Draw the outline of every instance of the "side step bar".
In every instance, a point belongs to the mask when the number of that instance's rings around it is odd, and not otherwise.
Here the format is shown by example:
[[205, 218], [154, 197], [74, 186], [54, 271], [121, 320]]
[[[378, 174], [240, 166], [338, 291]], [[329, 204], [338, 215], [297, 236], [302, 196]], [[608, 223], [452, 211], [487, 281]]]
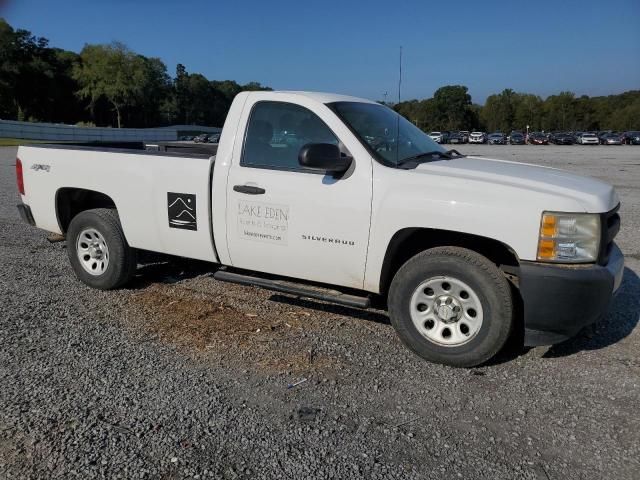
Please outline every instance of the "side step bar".
[[257, 286], [270, 290], [289, 294], [304, 297], [326, 301], [351, 307], [365, 309], [370, 307], [371, 302], [369, 297], [362, 297], [346, 294], [335, 290], [318, 287], [281, 280], [275, 280], [252, 276], [235, 273], [224, 270], [219, 270], [213, 274], [213, 278], [217, 280], [244, 285]]

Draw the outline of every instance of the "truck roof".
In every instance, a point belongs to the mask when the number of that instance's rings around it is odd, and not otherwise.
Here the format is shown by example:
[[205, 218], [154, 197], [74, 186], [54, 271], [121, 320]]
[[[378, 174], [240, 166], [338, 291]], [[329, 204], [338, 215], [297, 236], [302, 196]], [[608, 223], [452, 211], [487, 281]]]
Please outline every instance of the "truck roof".
[[[329, 103], [341, 101], [346, 102], [375, 103], [377, 102], [366, 99], [345, 95], [324, 92], [302, 91], [271, 91], [270, 94], [275, 94], [303, 96], [320, 103]], [[254, 94], [258, 92], [250, 92]]]

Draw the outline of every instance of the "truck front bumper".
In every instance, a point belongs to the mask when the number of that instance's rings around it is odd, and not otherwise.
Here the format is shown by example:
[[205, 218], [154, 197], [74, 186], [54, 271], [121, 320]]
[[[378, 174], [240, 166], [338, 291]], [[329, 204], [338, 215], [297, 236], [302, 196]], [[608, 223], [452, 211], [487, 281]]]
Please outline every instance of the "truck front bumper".
[[33, 226], [35, 226], [35, 221], [32, 214], [31, 210], [29, 206], [21, 203], [21, 204], [16, 205], [19, 212], [21, 219], [25, 222]]
[[522, 262], [520, 266], [520, 291], [523, 301], [525, 336], [524, 340], [525, 346], [549, 345], [559, 343], [576, 335], [581, 329], [598, 321], [605, 313], [611, 300], [620, 287], [624, 270], [624, 257], [617, 245], [613, 245], [607, 265], [570, 266], [566, 265], [561, 266], [531, 262]]

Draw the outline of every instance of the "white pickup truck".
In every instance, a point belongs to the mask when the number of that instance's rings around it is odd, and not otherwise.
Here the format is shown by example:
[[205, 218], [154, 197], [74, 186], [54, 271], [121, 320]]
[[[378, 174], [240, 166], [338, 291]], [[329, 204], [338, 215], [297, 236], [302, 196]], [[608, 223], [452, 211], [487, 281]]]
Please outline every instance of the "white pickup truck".
[[610, 185], [555, 169], [465, 155], [443, 149], [414, 125], [385, 106], [363, 99], [331, 94], [300, 92], [245, 92], [235, 98], [225, 122], [216, 155], [58, 145], [20, 147], [16, 164], [21, 216], [34, 226], [66, 236], [70, 262], [79, 279], [93, 288], [108, 289], [123, 287], [136, 271], [136, 251], [146, 250], [218, 263], [214, 278], [362, 308], [385, 304], [398, 335], [409, 348], [427, 360], [455, 366], [474, 366], [487, 361], [503, 347], [511, 333], [520, 331], [526, 345], [552, 344], [565, 340], [602, 316], [622, 280], [624, 258], [613, 240], [620, 227], [618, 196]]

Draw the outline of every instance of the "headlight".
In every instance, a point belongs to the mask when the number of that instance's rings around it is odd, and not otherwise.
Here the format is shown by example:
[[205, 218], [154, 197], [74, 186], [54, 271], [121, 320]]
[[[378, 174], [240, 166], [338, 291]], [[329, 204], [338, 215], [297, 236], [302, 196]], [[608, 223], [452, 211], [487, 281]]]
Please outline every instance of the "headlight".
[[596, 214], [549, 212], [543, 212], [541, 221], [539, 237], [537, 259], [540, 261], [566, 263], [595, 262], [598, 255], [601, 232], [600, 215]]

